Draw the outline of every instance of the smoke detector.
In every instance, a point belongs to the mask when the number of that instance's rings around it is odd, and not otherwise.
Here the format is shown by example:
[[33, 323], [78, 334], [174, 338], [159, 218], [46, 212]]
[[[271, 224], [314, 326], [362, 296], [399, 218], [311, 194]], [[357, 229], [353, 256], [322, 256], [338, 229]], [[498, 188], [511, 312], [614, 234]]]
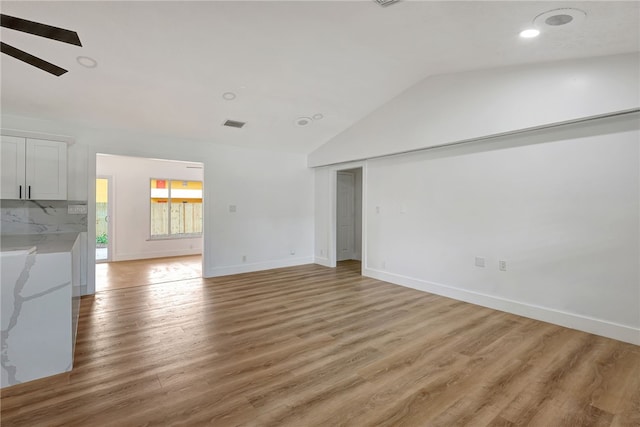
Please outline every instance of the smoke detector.
[[542, 13], [535, 17], [533, 23], [538, 28], [548, 27], [555, 28], [562, 26], [571, 24], [572, 25], [583, 21], [586, 19], [587, 13], [581, 9], [573, 8], [558, 8]]

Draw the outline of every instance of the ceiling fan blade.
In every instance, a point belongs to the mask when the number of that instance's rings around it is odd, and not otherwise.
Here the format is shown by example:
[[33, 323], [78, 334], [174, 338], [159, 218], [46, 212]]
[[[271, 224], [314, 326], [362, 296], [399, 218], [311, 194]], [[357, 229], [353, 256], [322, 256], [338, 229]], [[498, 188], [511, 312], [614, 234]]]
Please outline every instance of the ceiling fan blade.
[[82, 46], [81, 42], [78, 35], [75, 31], [68, 30], [56, 27], [2, 14], [0, 14], [0, 26], [11, 29], [39, 36], [66, 43], [72, 44], [78, 46]]
[[60, 76], [68, 71], [55, 65], [9, 45], [3, 42], [0, 42], [0, 52], [1, 52], [40, 69], [56, 76]]

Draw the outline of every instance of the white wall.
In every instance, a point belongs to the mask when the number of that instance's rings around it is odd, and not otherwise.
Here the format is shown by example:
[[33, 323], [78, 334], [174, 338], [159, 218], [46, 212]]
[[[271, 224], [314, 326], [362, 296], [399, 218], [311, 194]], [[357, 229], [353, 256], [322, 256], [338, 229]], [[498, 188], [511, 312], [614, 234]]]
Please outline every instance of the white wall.
[[[306, 167], [306, 155], [279, 153], [259, 150], [239, 149], [229, 146], [219, 146], [205, 164], [206, 197], [212, 202], [204, 205], [209, 206], [207, 225], [211, 243], [207, 256], [212, 267], [207, 270], [212, 276], [301, 264], [313, 262], [313, 171]], [[236, 213], [229, 212], [229, 205], [236, 205]]]
[[112, 193], [115, 198], [111, 201], [112, 211], [111, 219], [113, 230], [111, 246], [113, 252], [111, 260], [115, 261], [185, 255], [202, 253], [202, 237], [156, 240], [150, 240], [150, 178], [159, 178], [196, 181], [203, 181], [203, 169], [187, 168], [187, 166], [203, 166], [199, 164], [123, 156], [98, 155], [96, 159], [96, 175], [112, 177]]
[[[210, 141], [177, 140], [159, 135], [140, 134], [116, 129], [90, 129], [81, 124], [2, 115], [2, 128], [71, 136], [77, 142], [69, 147], [69, 166], [70, 198], [77, 200], [95, 200], [95, 153], [197, 162], [203, 163], [205, 172], [204, 215], [203, 275], [206, 277], [313, 262], [313, 172], [306, 167], [306, 156], [302, 155], [239, 148]], [[228, 212], [228, 204], [238, 205], [236, 215]], [[95, 223], [90, 220], [88, 233], [95, 235]], [[89, 263], [89, 278], [94, 277], [94, 265]], [[89, 217], [95, 216], [95, 206], [89, 205]], [[88, 283], [88, 292], [93, 293], [95, 283]], [[92, 245], [88, 250], [91, 255]]]
[[[436, 149], [367, 161], [365, 179], [366, 252], [363, 274], [407, 286], [635, 343], [640, 345], [640, 116], [636, 115], [607, 119], [461, 146]], [[316, 170], [316, 189], [326, 183], [336, 166]], [[326, 193], [317, 193], [316, 206], [331, 206]], [[329, 222], [320, 217], [316, 223], [316, 231], [320, 236], [331, 233], [319, 225]], [[486, 268], [474, 267], [475, 256], [486, 258]], [[499, 259], [507, 260], [507, 272], [498, 271]], [[315, 211], [327, 217], [328, 209]]]
[[502, 134], [640, 108], [640, 62], [638, 53], [473, 71], [461, 73], [431, 76], [401, 94], [319, 148], [309, 155], [309, 166], [319, 166], [370, 158]]

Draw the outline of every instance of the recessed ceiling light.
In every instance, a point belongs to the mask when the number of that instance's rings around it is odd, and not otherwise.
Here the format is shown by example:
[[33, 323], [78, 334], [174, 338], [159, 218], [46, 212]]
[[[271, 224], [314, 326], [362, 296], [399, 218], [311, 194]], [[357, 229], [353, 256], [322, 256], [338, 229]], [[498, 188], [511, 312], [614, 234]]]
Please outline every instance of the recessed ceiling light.
[[324, 117], [323, 114], [319, 113], [317, 113], [312, 116], [313, 120], [320, 120]]
[[226, 92], [222, 94], [223, 99], [228, 100], [228, 101], [233, 100], [236, 98], [236, 94], [232, 92]]
[[523, 38], [532, 38], [537, 37], [540, 33], [540, 31], [536, 29], [532, 28], [531, 28], [529, 29], [528, 29], [521, 31], [519, 35]]
[[295, 124], [298, 126], [303, 127], [309, 125], [312, 121], [312, 119], [308, 117], [300, 117], [296, 119]]
[[85, 56], [78, 56], [76, 59], [78, 63], [84, 67], [89, 68], [96, 68], [97, 66], [97, 61], [92, 58]]

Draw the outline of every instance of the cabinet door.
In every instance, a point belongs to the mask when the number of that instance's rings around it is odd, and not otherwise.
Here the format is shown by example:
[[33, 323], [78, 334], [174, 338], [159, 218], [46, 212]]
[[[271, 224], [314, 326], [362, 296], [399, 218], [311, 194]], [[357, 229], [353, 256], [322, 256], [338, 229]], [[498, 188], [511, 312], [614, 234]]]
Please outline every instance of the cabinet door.
[[25, 138], [6, 136], [1, 137], [1, 148], [0, 159], [1, 164], [0, 199], [26, 199], [25, 170]]
[[26, 144], [26, 174], [27, 198], [31, 199], [50, 200], [66, 200], [67, 196], [67, 147], [66, 143], [62, 142], [32, 139], [27, 139]]

